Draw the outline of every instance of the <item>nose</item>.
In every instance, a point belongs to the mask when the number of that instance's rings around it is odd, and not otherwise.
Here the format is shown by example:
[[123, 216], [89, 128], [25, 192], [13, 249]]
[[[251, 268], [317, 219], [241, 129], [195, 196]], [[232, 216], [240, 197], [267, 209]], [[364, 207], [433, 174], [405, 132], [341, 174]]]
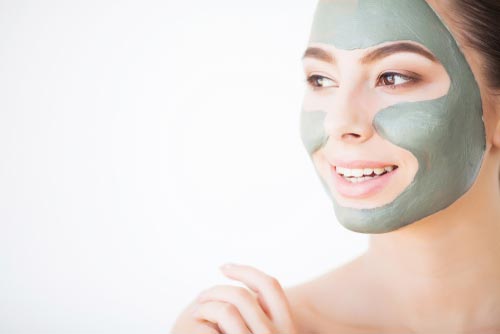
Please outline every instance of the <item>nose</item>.
[[340, 140], [347, 143], [361, 143], [366, 141], [373, 135], [374, 131], [372, 123], [373, 116], [366, 98], [361, 93], [349, 92], [346, 90], [339, 89], [329, 105], [327, 110], [327, 114], [324, 121], [324, 127], [327, 134], [332, 140]]

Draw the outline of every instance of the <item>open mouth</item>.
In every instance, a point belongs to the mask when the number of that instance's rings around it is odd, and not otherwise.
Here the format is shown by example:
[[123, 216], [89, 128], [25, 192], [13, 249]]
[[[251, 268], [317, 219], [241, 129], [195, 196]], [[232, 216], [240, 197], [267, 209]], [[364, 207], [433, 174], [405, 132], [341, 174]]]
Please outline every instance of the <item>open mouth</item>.
[[342, 177], [347, 181], [353, 183], [361, 183], [373, 180], [383, 176], [396, 170], [399, 167], [396, 165], [388, 165], [388, 166], [372, 168], [360, 168], [352, 169], [335, 166], [335, 172]]

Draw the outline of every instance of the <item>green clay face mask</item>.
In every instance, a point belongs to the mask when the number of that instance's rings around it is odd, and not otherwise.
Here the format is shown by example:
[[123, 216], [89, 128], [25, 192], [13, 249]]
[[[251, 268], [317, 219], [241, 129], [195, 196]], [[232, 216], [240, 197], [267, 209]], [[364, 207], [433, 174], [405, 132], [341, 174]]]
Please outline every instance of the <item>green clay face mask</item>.
[[[377, 134], [392, 143], [412, 153], [418, 161], [418, 170], [412, 182], [391, 202], [379, 207], [363, 209], [342, 206], [335, 200], [322, 178], [323, 184], [333, 202], [336, 216], [341, 224], [351, 230], [364, 233], [383, 233], [395, 230], [422, 219], [448, 207], [469, 190], [479, 173], [486, 145], [480, 91], [470, 68], [452, 35], [430, 6], [423, 0], [360, 0], [356, 1], [336, 0], [321, 0], [317, 7], [309, 42], [331, 45], [338, 49], [347, 50], [363, 49], [394, 41], [411, 41], [419, 43], [431, 51], [444, 67], [450, 79], [450, 86], [447, 94], [436, 99], [413, 102], [397, 103], [376, 112], [372, 125]], [[324, 125], [327, 112], [323, 110], [308, 110], [304, 108], [301, 114], [301, 137], [310, 156], [326, 144], [329, 138]]]

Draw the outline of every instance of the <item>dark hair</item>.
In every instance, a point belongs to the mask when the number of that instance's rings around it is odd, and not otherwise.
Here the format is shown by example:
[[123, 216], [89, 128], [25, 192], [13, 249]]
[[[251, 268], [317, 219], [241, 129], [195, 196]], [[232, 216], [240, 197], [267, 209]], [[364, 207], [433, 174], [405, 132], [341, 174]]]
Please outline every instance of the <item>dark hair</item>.
[[479, 51], [483, 58], [484, 64], [481, 70], [487, 81], [487, 85], [492, 89], [497, 91], [500, 90], [500, 0], [449, 0], [447, 1], [451, 6], [452, 18], [458, 26], [460, 35], [467, 46]]
[[[448, 0], [447, 2], [451, 7], [452, 17], [459, 29], [459, 33], [467, 46], [477, 50], [482, 56], [484, 64], [480, 70], [486, 79], [486, 84], [493, 90], [495, 95], [500, 95], [500, 0]], [[500, 182], [500, 172], [499, 174], [499, 184]]]

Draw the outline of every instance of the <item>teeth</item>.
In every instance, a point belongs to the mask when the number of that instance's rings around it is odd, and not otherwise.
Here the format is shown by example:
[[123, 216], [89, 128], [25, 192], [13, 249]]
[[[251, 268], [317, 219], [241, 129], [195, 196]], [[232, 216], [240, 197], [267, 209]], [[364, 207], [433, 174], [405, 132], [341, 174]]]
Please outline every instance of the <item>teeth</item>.
[[346, 178], [346, 180], [352, 183], [358, 183], [366, 181], [374, 178], [375, 177], [368, 176], [364, 176], [364, 177], [357, 178], [359, 177], [351, 178]]
[[341, 175], [345, 177], [350, 177], [361, 178], [364, 176], [371, 176], [374, 172], [377, 176], [382, 174], [387, 171], [388, 172], [390, 172], [394, 170], [394, 166], [388, 166], [381, 168], [372, 168], [354, 169], [350, 169], [336, 166], [336, 172]]
[[365, 168], [364, 171], [364, 175], [371, 175], [373, 173], [373, 169], [369, 168]]
[[363, 176], [364, 172], [364, 170], [362, 169], [353, 169], [352, 172], [352, 176], [356, 177], [358, 178]]

